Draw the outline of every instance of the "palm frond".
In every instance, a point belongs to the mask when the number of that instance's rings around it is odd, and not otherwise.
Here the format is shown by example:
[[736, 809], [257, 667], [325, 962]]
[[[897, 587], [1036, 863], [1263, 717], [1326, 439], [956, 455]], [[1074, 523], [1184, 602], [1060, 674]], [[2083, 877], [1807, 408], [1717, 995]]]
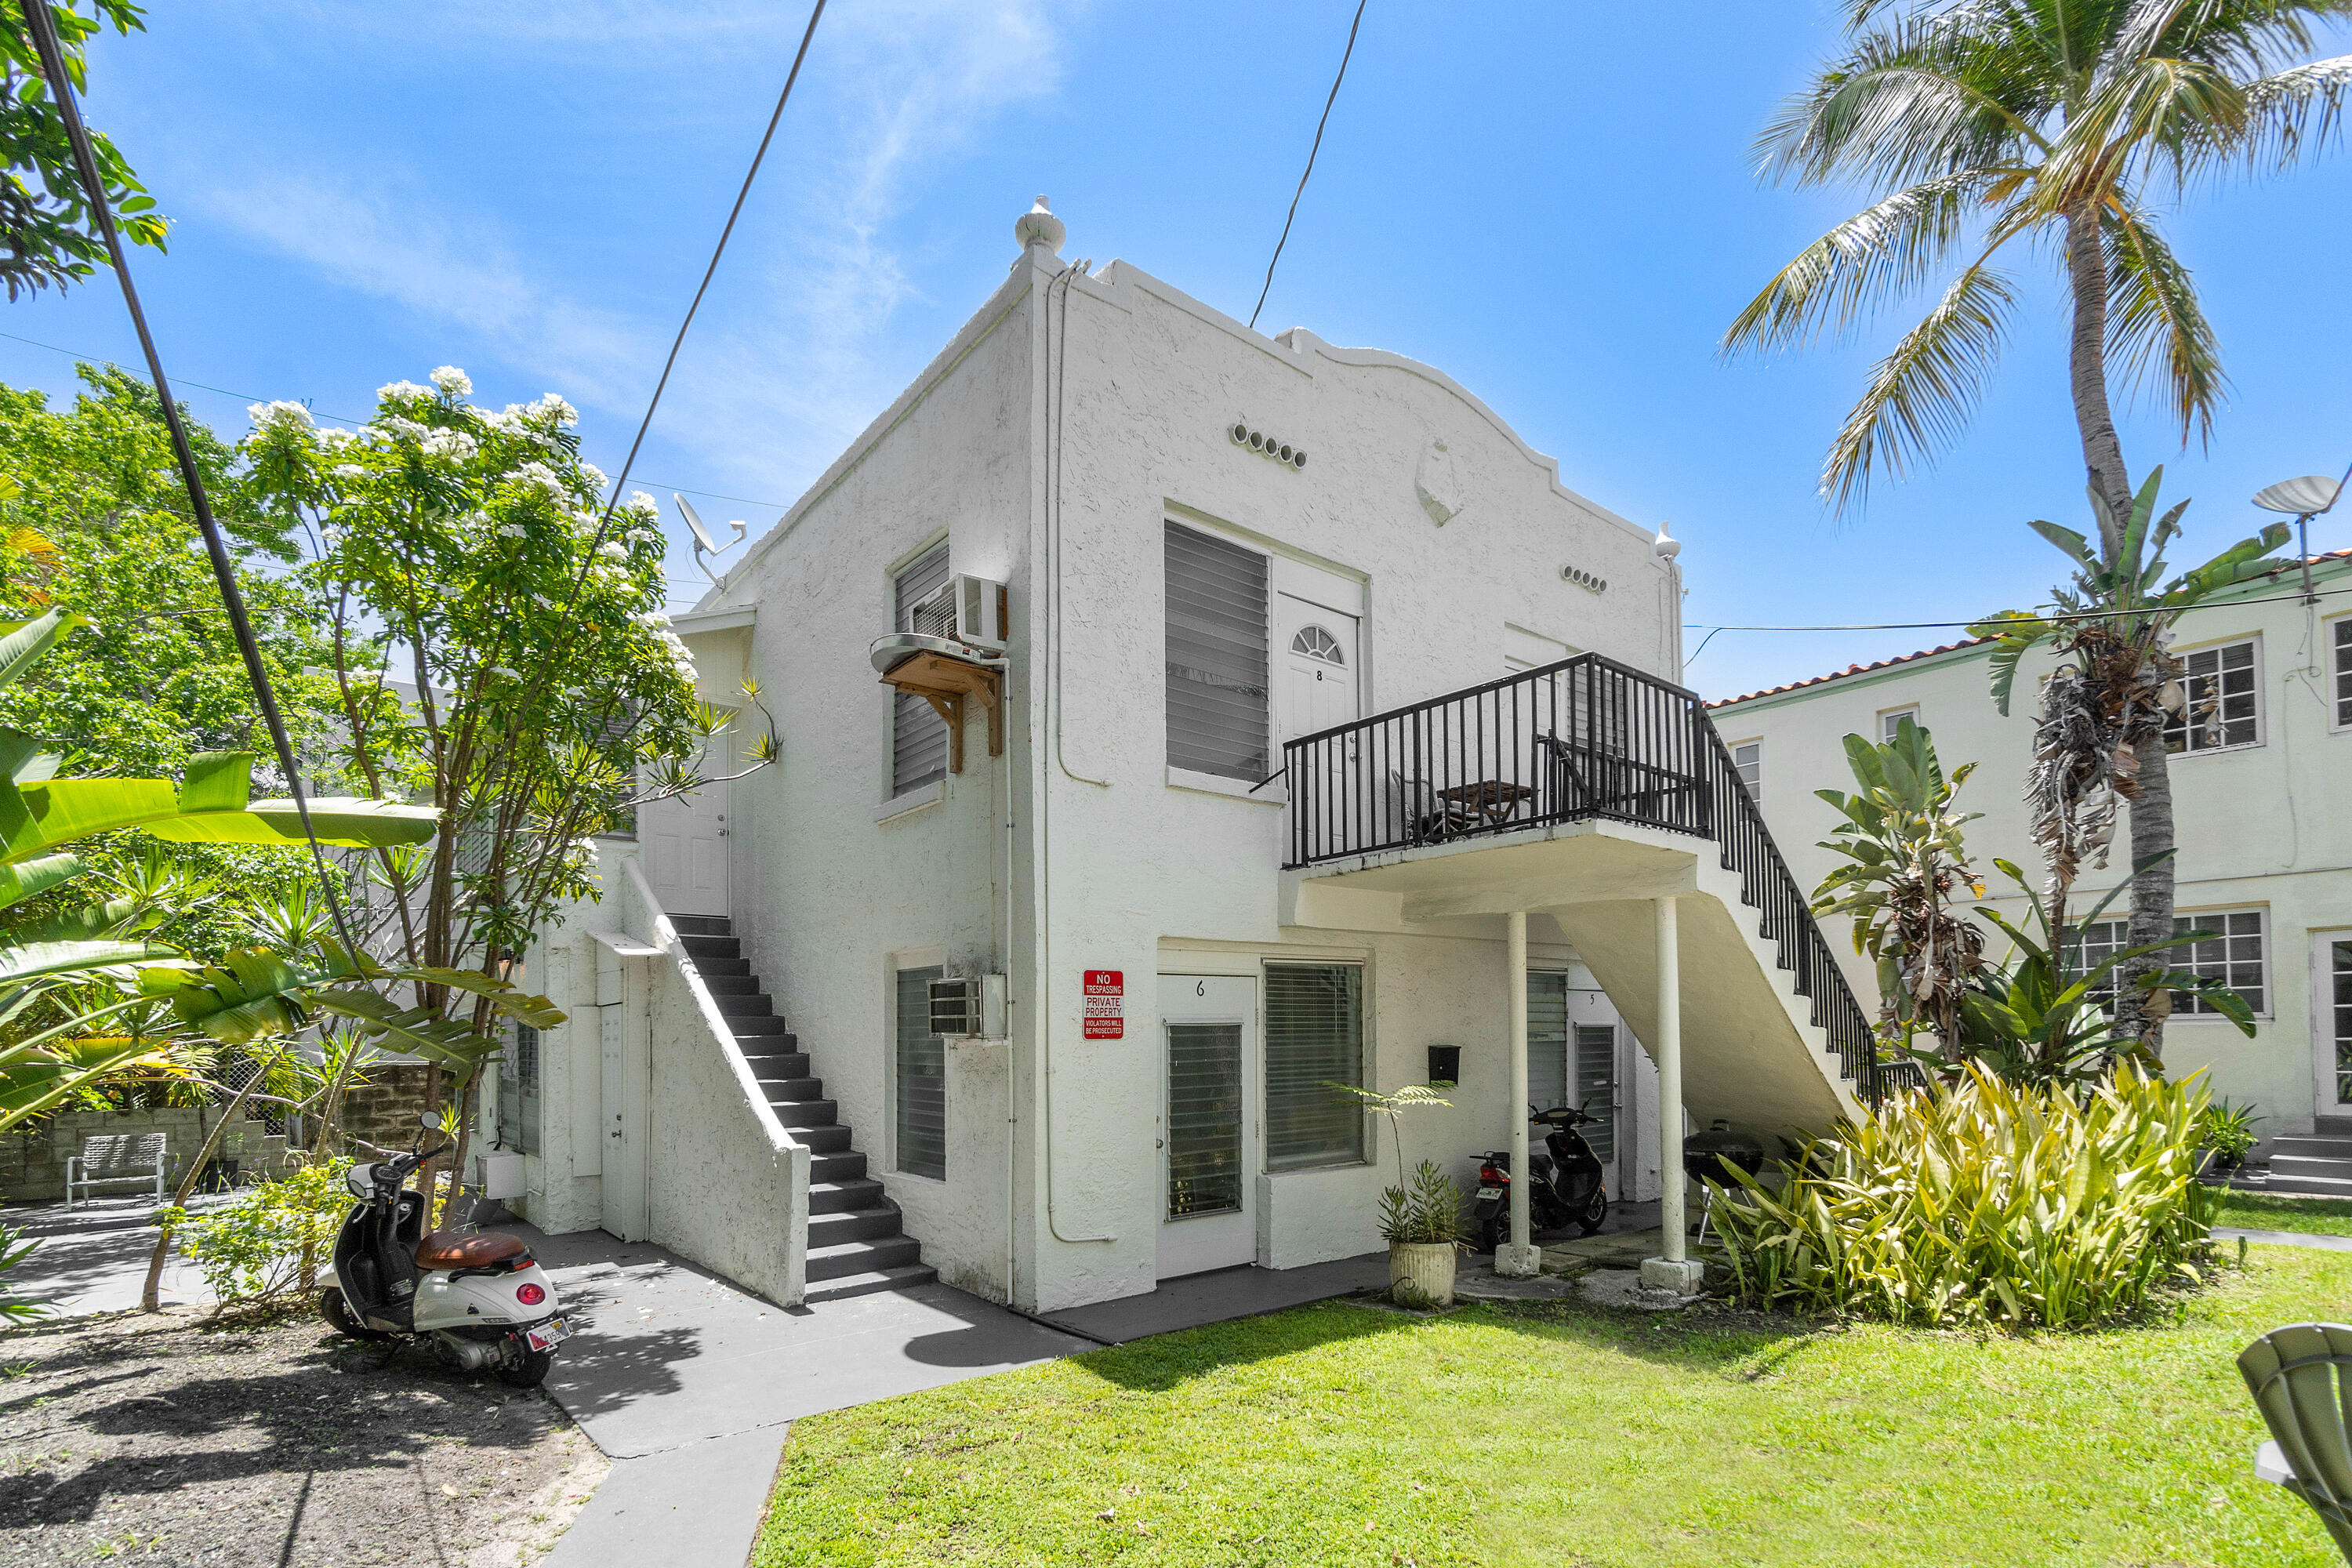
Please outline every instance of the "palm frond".
[[2120, 194], [2105, 213], [2101, 230], [2108, 279], [2108, 355], [2123, 368], [2126, 384], [2136, 391], [2160, 382], [2166, 411], [2177, 423], [2184, 444], [2194, 435], [2200, 442], [2210, 441], [2214, 415], [2228, 392], [2218, 342], [2202, 310], [2191, 276], [2142, 210]]
[[1969, 234], [1969, 217], [1979, 205], [1986, 187], [2021, 171], [1998, 168], [1973, 171], [1909, 185], [1837, 225], [1793, 258], [1747, 307], [1725, 334], [1720, 351], [1727, 356], [1753, 351], [1808, 346], [1825, 330], [1843, 335], [1873, 311], [1916, 287], [1946, 260], [1956, 244]]
[[1915, 462], [1957, 437], [1969, 417], [2003, 344], [2016, 295], [2007, 276], [1990, 267], [1989, 254], [1974, 262], [1955, 279], [1932, 310], [1874, 369], [1863, 396], [1847, 416], [1831, 450], [1822, 479], [1822, 492], [1841, 510], [1864, 496], [1873, 475], [1880, 470], [1898, 478]]
[[2285, 169], [2341, 136], [2347, 99], [2352, 97], [2352, 56], [2342, 56], [2274, 72], [2249, 84], [2245, 90], [2245, 121], [2240, 145], [2250, 168]]

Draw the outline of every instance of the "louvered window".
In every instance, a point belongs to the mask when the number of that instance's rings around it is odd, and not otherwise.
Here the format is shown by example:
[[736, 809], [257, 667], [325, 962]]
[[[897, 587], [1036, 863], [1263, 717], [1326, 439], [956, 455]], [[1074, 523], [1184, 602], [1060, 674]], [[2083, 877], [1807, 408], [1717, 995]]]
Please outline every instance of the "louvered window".
[[1267, 558], [1253, 551], [1171, 523], [1166, 527], [1166, 678], [1169, 766], [1255, 782], [1269, 773]]
[[895, 1080], [896, 1170], [941, 1180], [946, 1177], [945, 1120], [945, 1047], [942, 1038], [929, 1033], [929, 982], [942, 977], [940, 966], [897, 971]]
[[1597, 1119], [1580, 1130], [1597, 1159], [1606, 1166], [1613, 1160], [1614, 1149], [1615, 1102], [1617, 1099], [1616, 1032], [1612, 1025], [1578, 1025], [1573, 1027], [1577, 1106]]
[[[892, 763], [892, 796], [915, 789], [944, 777], [949, 747], [945, 722], [922, 697], [898, 691], [893, 694]], [[900, 632], [916, 632], [915, 607], [936, 595], [949, 580], [949, 546], [944, 541], [898, 573], [895, 582], [894, 629]]]
[[1533, 971], [1527, 975], [1528, 1026], [1528, 1101], [1538, 1109], [1549, 1109], [1569, 1103], [1567, 992], [1565, 973]]
[[1240, 1211], [1243, 1206], [1243, 1124], [1242, 1026], [1234, 1023], [1171, 1023], [1167, 1026], [1170, 1060], [1167, 1171], [1169, 1185], [1167, 1215], [1171, 1220]]
[[1266, 967], [1265, 1069], [1266, 1073], [1265, 1163], [1273, 1171], [1356, 1162], [1363, 1159], [1365, 1120], [1360, 1105], [1331, 1086], [1361, 1086], [1363, 1076], [1362, 969], [1358, 965], [1272, 965]]
[[498, 1111], [498, 1140], [500, 1146], [533, 1155], [541, 1152], [541, 1035], [529, 1025], [511, 1024], [499, 1058]]

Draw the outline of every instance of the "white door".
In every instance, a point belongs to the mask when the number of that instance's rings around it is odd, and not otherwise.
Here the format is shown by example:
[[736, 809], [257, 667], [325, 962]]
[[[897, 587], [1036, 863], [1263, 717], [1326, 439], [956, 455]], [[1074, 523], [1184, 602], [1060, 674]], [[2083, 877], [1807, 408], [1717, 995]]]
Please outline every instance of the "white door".
[[[1358, 719], [1358, 618], [1288, 595], [1278, 595], [1277, 664], [1283, 684], [1279, 718], [1283, 740], [1312, 734]], [[1351, 778], [1358, 749], [1353, 741], [1317, 747], [1307, 765], [1310, 775], [1286, 781], [1292, 799], [1315, 798], [1319, 805], [1314, 819], [1328, 826], [1335, 837], [1331, 844], [1306, 846], [1309, 854], [1343, 847], [1337, 838], [1356, 817], [1348, 791], [1370, 789], [1371, 782]]]
[[2352, 1115], [2352, 929], [2313, 932], [2311, 943], [2311, 992], [2315, 1058], [2319, 1091], [2315, 1100], [2323, 1114]]
[[1160, 977], [1163, 1101], [1158, 1130], [1161, 1200], [1156, 1276], [1167, 1279], [1255, 1261], [1255, 1199], [1259, 1159], [1263, 1075], [1257, 1038], [1255, 981], [1250, 977], [1165, 975]]
[[725, 782], [713, 782], [687, 795], [648, 804], [639, 809], [638, 831], [647, 879], [666, 913], [730, 916], [727, 811], [730, 787]]
[[625, 1004], [617, 1003], [596, 1007], [599, 1023], [603, 1149], [601, 1152], [602, 1189], [601, 1228], [624, 1240], [641, 1239], [648, 1234], [646, 1175], [644, 1155], [642, 1098], [629, 1095], [630, 1066], [624, 1016]]

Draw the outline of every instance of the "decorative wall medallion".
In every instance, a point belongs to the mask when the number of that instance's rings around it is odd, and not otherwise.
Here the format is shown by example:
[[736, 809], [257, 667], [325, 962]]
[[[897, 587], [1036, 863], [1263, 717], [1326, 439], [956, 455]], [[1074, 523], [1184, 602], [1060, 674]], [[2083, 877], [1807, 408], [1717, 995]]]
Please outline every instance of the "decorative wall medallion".
[[1234, 443], [1295, 469], [1303, 469], [1307, 462], [1307, 453], [1303, 447], [1295, 447], [1251, 427], [1245, 420], [1238, 420], [1230, 426], [1227, 433]]
[[1441, 527], [1461, 512], [1464, 503], [1454, 460], [1444, 440], [1433, 438], [1422, 454], [1415, 475], [1415, 492], [1421, 507], [1435, 526]]

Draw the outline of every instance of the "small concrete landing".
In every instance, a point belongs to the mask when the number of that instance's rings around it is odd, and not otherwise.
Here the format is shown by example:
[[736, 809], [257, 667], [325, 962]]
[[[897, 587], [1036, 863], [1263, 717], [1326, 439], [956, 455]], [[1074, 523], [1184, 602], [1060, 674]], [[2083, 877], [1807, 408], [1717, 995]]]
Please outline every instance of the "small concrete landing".
[[1597, 1268], [1582, 1276], [1576, 1283], [1584, 1300], [1595, 1305], [1648, 1311], [1678, 1310], [1701, 1298], [1644, 1288], [1638, 1269]]
[[1547, 1272], [1599, 1268], [1637, 1268], [1643, 1259], [1662, 1256], [1664, 1245], [1662, 1229], [1607, 1233], [1548, 1244], [1543, 1248]]
[[1555, 1274], [1528, 1278], [1509, 1278], [1496, 1275], [1490, 1267], [1480, 1265], [1465, 1268], [1457, 1276], [1454, 1289], [1456, 1300], [1479, 1301], [1519, 1301], [1564, 1300], [1577, 1294], [1575, 1279]]
[[1386, 1290], [1389, 1283], [1387, 1253], [1381, 1252], [1279, 1271], [1246, 1266], [1163, 1281], [1150, 1293], [1044, 1314], [1043, 1321], [1106, 1343], [1122, 1343], [1149, 1336], [1258, 1315], [1342, 1296]]

